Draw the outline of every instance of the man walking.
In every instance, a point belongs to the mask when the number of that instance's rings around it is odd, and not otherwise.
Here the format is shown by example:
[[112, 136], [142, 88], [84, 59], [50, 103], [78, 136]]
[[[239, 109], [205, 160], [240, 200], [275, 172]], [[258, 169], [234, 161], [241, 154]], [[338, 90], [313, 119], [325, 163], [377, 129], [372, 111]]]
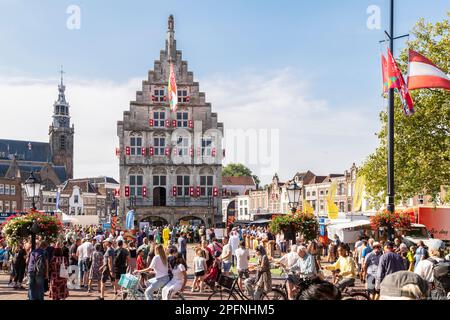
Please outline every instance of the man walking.
[[29, 300], [44, 300], [45, 281], [48, 279], [48, 273], [49, 267], [46, 249], [48, 244], [44, 241], [41, 241], [39, 247], [30, 253], [28, 268], [29, 280], [29, 295], [28, 293]]
[[400, 271], [405, 270], [405, 265], [404, 265], [402, 257], [398, 254], [394, 252], [394, 242], [388, 241], [385, 247], [385, 253], [380, 257], [379, 264], [377, 271], [377, 284], [380, 284], [387, 275]]
[[178, 239], [178, 251], [185, 261], [187, 261], [187, 240], [185, 232], [182, 232], [179, 238]]
[[368, 291], [371, 296], [372, 300], [377, 300], [379, 297], [379, 292], [376, 288], [376, 280], [377, 272], [379, 264], [380, 257], [382, 256], [381, 247], [380, 243], [376, 242], [372, 242], [372, 251], [365, 256], [364, 260], [363, 269], [363, 273], [365, 276]]

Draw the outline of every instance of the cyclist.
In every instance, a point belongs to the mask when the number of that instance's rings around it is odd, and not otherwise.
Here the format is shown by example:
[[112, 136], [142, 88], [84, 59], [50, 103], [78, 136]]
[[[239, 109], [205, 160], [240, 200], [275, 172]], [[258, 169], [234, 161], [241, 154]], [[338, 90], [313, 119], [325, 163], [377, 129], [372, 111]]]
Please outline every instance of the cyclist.
[[356, 265], [355, 261], [352, 257], [348, 255], [348, 250], [344, 244], [340, 244], [337, 250], [339, 257], [337, 261], [334, 264], [326, 266], [325, 269], [339, 273], [339, 277], [340, 279], [336, 285], [339, 289], [343, 290], [347, 287], [355, 285], [356, 273]]
[[[289, 270], [293, 273], [288, 276], [288, 291], [289, 299], [292, 300], [294, 299], [294, 294], [293, 289], [301, 282], [301, 278], [315, 278], [317, 275], [317, 271], [316, 266], [315, 259], [307, 250], [306, 246], [298, 246], [297, 253], [299, 257], [297, 261]], [[289, 287], [291, 288], [291, 292], [289, 292]]]
[[166, 285], [169, 281], [169, 274], [168, 261], [162, 244], [158, 244], [155, 249], [155, 255], [151, 262], [149, 267], [145, 269], [137, 271], [139, 273], [147, 272], [156, 276], [149, 281], [149, 285], [145, 292], [145, 296], [147, 300], [154, 300], [154, 292], [160, 289]]
[[[279, 259], [277, 263], [282, 267], [283, 267], [289, 270], [296, 264], [299, 259], [299, 255], [297, 251], [297, 244], [296, 246], [295, 244], [291, 246], [291, 252], [288, 253]], [[291, 300], [294, 298], [293, 292], [294, 286], [289, 280], [287, 284], [288, 299]]]
[[166, 284], [162, 290], [162, 300], [170, 300], [175, 294], [184, 290], [187, 280], [187, 274], [186, 272], [187, 268], [186, 263], [183, 257], [179, 252], [174, 255], [174, 260], [172, 266], [172, 274], [173, 276], [171, 280]]

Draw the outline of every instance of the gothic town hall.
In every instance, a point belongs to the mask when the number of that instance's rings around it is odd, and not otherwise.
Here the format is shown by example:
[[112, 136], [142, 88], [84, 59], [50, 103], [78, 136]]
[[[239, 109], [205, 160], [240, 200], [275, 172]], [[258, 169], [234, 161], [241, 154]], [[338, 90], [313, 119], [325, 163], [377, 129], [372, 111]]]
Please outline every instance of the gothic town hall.
[[[189, 71], [187, 62], [182, 60], [182, 54], [176, 47], [173, 16], [169, 16], [165, 50], [160, 50], [160, 58], [154, 64], [154, 70], [148, 71], [148, 79], [142, 82], [142, 90], [137, 92], [136, 101], [131, 101], [129, 110], [124, 112], [122, 121], [118, 121], [117, 130], [120, 146], [116, 151], [120, 159], [120, 211], [125, 214], [130, 210], [134, 210], [136, 222], [148, 222], [156, 225], [182, 223], [203, 223], [209, 227], [221, 223], [222, 157], [223, 124], [219, 122], [217, 114], [212, 111], [211, 104], [206, 102], [204, 93], [199, 91], [199, 83], [194, 81], [193, 73]], [[169, 107], [168, 85], [171, 64], [173, 67], [176, 80], [178, 105], [175, 111]]]

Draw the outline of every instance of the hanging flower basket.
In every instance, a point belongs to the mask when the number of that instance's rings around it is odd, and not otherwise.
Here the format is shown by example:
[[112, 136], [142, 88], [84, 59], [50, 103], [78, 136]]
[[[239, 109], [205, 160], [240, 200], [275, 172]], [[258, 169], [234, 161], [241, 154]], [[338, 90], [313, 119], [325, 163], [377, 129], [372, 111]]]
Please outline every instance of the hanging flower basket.
[[399, 229], [406, 230], [411, 227], [411, 219], [409, 214], [399, 210], [392, 213], [386, 210], [376, 212], [376, 215], [372, 216], [370, 219], [372, 229], [376, 230], [381, 229], [386, 229], [390, 227], [399, 230]]
[[[50, 216], [36, 211], [30, 211], [29, 214], [10, 217], [3, 225], [3, 231], [8, 245], [13, 246], [24, 240], [26, 240], [33, 234], [34, 234], [49, 242], [55, 242], [60, 234], [62, 234], [62, 224], [57, 217]], [[34, 221], [37, 225], [33, 228]]]
[[319, 225], [314, 215], [298, 211], [293, 214], [287, 214], [282, 216], [278, 216], [274, 218], [271, 222], [269, 226], [273, 233], [277, 233], [281, 231], [286, 232], [291, 228], [297, 233], [301, 233], [306, 241], [315, 239], [319, 233]]

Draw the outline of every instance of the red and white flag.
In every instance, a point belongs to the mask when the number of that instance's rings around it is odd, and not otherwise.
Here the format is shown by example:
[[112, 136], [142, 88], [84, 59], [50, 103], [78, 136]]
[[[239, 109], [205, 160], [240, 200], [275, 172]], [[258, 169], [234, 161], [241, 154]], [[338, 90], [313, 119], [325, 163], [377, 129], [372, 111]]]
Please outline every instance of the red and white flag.
[[408, 85], [408, 89], [411, 90], [426, 88], [440, 88], [450, 90], [450, 77], [446, 74], [427, 58], [420, 54], [412, 50], [409, 50], [409, 66]]
[[387, 50], [387, 70], [389, 81], [389, 89], [397, 89], [400, 95], [401, 101], [403, 105], [403, 109], [405, 114], [409, 115], [414, 113], [414, 103], [410, 94], [407, 86], [401, 71], [392, 55], [392, 54], [389, 48]]
[[170, 63], [170, 70], [168, 86], [169, 101], [171, 110], [175, 112], [177, 110], [178, 96], [175, 74], [174, 67], [173, 63]]

